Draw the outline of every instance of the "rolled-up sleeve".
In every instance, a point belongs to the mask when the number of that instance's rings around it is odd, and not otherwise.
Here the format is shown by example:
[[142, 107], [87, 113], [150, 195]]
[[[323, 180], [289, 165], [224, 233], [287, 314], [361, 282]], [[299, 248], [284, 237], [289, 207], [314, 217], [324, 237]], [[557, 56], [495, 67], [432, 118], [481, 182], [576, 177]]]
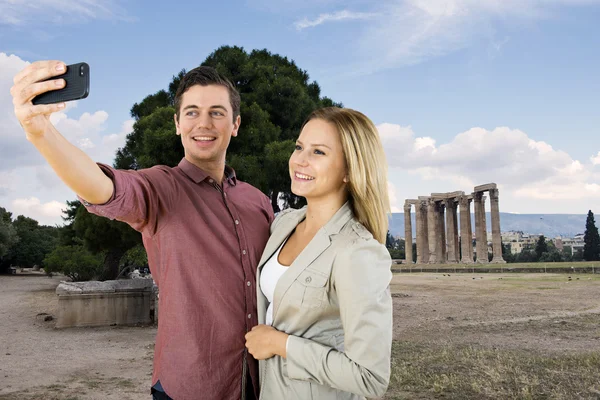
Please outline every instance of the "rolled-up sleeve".
[[107, 165], [98, 163], [99, 166], [106, 176], [112, 180], [114, 187], [113, 195], [107, 202], [101, 205], [91, 204], [80, 198], [79, 199], [89, 212], [104, 217], [125, 222], [138, 231], [148, 233], [152, 235], [157, 233], [159, 216], [166, 213], [171, 207], [177, 188], [172, 178], [167, 174], [165, 170], [158, 167], [136, 171], [115, 169]]
[[392, 334], [392, 302], [389, 286], [392, 277], [391, 270], [391, 258], [386, 248], [374, 239], [365, 240], [361, 238], [356, 240], [348, 249], [337, 256], [332, 273], [339, 302], [341, 320], [344, 332], [344, 353], [332, 348], [301, 337], [290, 336], [287, 345], [287, 371], [289, 378], [314, 382], [367, 397], [378, 397], [384, 394], [389, 384]]

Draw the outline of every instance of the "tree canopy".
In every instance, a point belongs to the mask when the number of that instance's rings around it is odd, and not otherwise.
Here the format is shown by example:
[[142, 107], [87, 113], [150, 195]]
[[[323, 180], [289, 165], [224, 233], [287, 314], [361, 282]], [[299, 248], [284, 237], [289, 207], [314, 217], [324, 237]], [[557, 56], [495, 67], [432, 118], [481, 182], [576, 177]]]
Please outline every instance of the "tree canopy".
[[[290, 193], [290, 179], [288, 169], [288, 159], [294, 149], [296, 138], [306, 117], [316, 108], [341, 105], [322, 95], [318, 83], [309, 79], [309, 74], [286, 57], [263, 50], [245, 51], [242, 47], [222, 46], [208, 56], [201, 65], [212, 66], [235, 84], [241, 96], [240, 114], [242, 122], [237, 137], [232, 139], [227, 152], [227, 164], [234, 168], [238, 178], [258, 188], [270, 197], [274, 212], [279, 211], [279, 201], [283, 201], [286, 206], [299, 207], [304, 201]], [[183, 70], [174, 76], [168, 87], [151, 94], [132, 106], [130, 113], [135, 120], [132, 132], [127, 136], [125, 146], [117, 151], [114, 166], [121, 169], [140, 169], [159, 165], [176, 166], [184, 155], [180, 137], [176, 135], [173, 117], [175, 113], [174, 100], [180, 81], [187, 71]], [[104, 270], [101, 279], [113, 279], [119, 274], [119, 265], [128, 262], [123, 258], [127, 251], [141, 244], [141, 236], [125, 224], [89, 214], [79, 202], [71, 202], [65, 219], [69, 224], [60, 234], [60, 244], [67, 246], [83, 245], [92, 254], [104, 254]]]

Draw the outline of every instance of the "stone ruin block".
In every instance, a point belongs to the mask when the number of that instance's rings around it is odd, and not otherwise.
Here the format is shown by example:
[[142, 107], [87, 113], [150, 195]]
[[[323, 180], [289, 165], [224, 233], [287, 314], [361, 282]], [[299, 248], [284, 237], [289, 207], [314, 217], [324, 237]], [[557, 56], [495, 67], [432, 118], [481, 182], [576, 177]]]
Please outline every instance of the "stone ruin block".
[[152, 279], [131, 279], [127, 280], [76, 282], [61, 282], [55, 291], [58, 297], [58, 314], [56, 324], [57, 328], [96, 326], [152, 324], [151, 310], [154, 300]]

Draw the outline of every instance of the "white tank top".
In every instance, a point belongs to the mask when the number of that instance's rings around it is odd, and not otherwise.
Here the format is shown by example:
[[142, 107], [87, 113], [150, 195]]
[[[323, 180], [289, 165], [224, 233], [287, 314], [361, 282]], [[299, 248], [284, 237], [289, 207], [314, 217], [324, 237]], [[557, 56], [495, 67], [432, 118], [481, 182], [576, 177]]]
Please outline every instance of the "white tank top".
[[260, 288], [265, 297], [266, 297], [269, 304], [266, 314], [266, 325], [271, 325], [273, 321], [273, 300], [275, 288], [278, 281], [285, 271], [287, 271], [288, 267], [283, 265], [278, 262], [278, 255], [288, 239], [286, 239], [270, 259], [266, 262], [261, 271], [260, 280]]

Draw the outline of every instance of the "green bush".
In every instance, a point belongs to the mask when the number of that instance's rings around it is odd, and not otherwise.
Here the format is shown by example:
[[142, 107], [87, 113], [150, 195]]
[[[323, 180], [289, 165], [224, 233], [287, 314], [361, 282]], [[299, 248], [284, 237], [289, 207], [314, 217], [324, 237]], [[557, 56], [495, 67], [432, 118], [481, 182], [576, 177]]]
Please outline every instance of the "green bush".
[[122, 270], [128, 266], [131, 270], [138, 269], [144, 267], [148, 264], [147, 253], [142, 245], [137, 245], [127, 251], [121, 259], [120, 266], [120, 270]]
[[46, 273], [51, 274], [55, 272], [63, 273], [73, 281], [85, 281], [97, 279], [103, 269], [103, 254], [94, 255], [79, 244], [74, 246], [62, 246], [58, 247], [47, 256], [44, 260], [44, 266]]

